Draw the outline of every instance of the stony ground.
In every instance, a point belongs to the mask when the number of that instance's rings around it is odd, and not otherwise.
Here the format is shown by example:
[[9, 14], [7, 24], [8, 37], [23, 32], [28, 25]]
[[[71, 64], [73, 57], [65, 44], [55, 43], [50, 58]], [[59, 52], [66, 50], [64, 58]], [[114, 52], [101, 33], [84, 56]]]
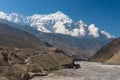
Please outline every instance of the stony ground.
[[36, 77], [33, 79], [31, 80], [120, 80], [120, 65], [105, 65], [100, 63], [90, 62], [75, 62], [81, 65], [81, 68], [79, 69], [65, 69], [57, 71], [56, 71], [52, 73], [48, 76], [44, 77]]

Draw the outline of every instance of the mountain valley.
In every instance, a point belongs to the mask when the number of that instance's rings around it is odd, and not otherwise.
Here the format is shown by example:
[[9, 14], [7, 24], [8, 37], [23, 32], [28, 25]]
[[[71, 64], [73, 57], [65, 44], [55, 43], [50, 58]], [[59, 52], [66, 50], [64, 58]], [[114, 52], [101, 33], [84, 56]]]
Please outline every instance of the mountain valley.
[[[46, 15], [38, 14], [31, 16], [24, 17], [24, 16], [16, 14], [16, 13], [7, 14], [3, 12], [0, 12], [0, 65], [0, 79], [5, 80], [27, 80], [36, 78], [36, 76], [49, 76], [49, 72], [53, 72], [60, 69], [63, 69], [63, 73], [62, 70], [55, 75], [59, 74], [64, 74], [64, 71], [73, 69], [74, 70], [78, 70], [78, 71], [83, 69], [83, 71], [87, 69], [89, 74], [90, 68], [88, 71], [88, 68], [94, 67], [90, 65], [98, 64], [96, 63], [91, 63], [93, 62], [97, 62], [111, 64], [120, 64], [119, 55], [119, 39], [115, 39], [115, 37], [103, 30], [101, 31], [93, 24], [88, 25], [81, 20], [76, 22], [75, 22], [62, 12], [58, 11], [58, 12], [51, 14]], [[82, 62], [75, 64], [74, 60], [75, 61], [82, 61], [80, 60], [93, 61], [91, 62]], [[97, 73], [101, 78], [102, 74], [99, 74], [99, 70], [94, 73]], [[83, 80], [86, 79], [91, 79], [91, 77], [83, 77]], [[97, 80], [97, 78], [96, 77], [92, 77], [92, 80]], [[78, 75], [80, 76], [81, 71], [74, 75]], [[97, 68], [98, 70], [99, 66], [92, 68], [93, 70]], [[101, 71], [104, 71], [104, 67], [101, 67]], [[88, 75], [93, 76], [94, 75], [86, 74], [85, 72], [85, 76]], [[47, 80], [53, 80], [54, 77], [51, 78]], [[65, 71], [65, 76], [68, 75]], [[100, 64], [100, 66], [103, 66], [103, 64]], [[77, 78], [73, 78], [77, 80], [79, 79]], [[73, 73], [69, 72], [71, 73], [70, 74], [75, 74]], [[82, 68], [80, 64], [82, 64]], [[63, 75], [62, 75], [62, 79], [63, 79]], [[104, 75], [108, 76], [107, 74]], [[68, 79], [70, 78], [71, 79], [69, 76]], [[68, 68], [70, 69], [65, 69]]]
[[[19, 29], [23, 31], [27, 32], [32, 35], [50, 44], [51, 45], [61, 49], [68, 55], [73, 57], [75, 59], [87, 60], [97, 51], [102, 47], [114, 39], [114, 37], [106, 32], [104, 31], [99, 31], [97, 27], [94, 27], [96, 26], [92, 24], [88, 26], [81, 20], [75, 23], [75, 22], [62, 12], [58, 11], [58, 12], [51, 14], [46, 15], [38, 14], [32, 15], [34, 16], [25, 17], [21, 15], [15, 13], [7, 14], [3, 12], [1, 12], [1, 16], [2, 16], [0, 20], [1, 23], [7, 24], [11, 26]], [[57, 29], [59, 30], [58, 33], [54, 27], [55, 25], [62, 28], [62, 26], [64, 26], [64, 30], [63, 28], [62, 30], [66, 32], [63, 33], [61, 31], [61, 30], [62, 29]], [[55, 24], [59, 23], [59, 22], [63, 24], [62, 25], [58, 24], [58, 25]], [[69, 31], [69, 34], [67, 34], [67, 31]], [[74, 31], [76, 32], [78, 33], [74, 33]], [[3, 16], [4, 14], [4, 18]], [[92, 31], [93, 29], [93, 33]]]

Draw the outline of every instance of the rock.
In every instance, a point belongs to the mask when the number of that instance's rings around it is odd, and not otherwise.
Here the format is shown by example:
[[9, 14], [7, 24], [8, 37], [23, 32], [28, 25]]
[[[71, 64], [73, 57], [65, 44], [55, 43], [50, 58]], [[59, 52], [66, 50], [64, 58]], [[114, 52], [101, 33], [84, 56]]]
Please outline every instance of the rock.
[[78, 69], [82, 67], [78, 64], [74, 64], [74, 69]]

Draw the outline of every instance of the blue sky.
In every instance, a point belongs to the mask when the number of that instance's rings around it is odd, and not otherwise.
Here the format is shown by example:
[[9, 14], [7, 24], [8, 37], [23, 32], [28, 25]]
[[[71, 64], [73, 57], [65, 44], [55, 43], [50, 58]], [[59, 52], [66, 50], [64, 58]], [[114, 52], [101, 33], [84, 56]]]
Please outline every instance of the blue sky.
[[39, 14], [46, 14], [53, 13], [59, 11], [63, 12], [64, 13], [74, 20], [76, 21], [81, 19], [85, 22], [89, 24], [93, 23], [102, 30], [105, 30], [116, 36], [120, 36], [120, 0], [0, 0], [0, 11], [3, 11], [9, 13], [13, 12], [21, 14], [26, 16], [27, 15], [31, 15], [36, 13]]

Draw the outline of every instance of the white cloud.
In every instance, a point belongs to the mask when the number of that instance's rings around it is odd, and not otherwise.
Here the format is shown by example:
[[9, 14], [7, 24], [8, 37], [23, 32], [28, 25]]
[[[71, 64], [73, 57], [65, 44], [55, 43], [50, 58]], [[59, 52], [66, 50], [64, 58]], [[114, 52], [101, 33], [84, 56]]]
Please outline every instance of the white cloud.
[[99, 37], [99, 32], [98, 31], [99, 29], [93, 24], [92, 24], [88, 26], [88, 31], [89, 31], [88, 35], [92, 35], [94, 37]]
[[78, 35], [83, 36], [84, 36], [86, 32], [84, 28], [86, 25], [81, 19], [80, 21], [78, 21], [79, 28], [79, 32], [80, 34]]
[[85, 31], [84, 27], [85, 29], [86, 24], [81, 20], [76, 23], [77, 26], [78, 27], [72, 30], [72, 34], [70, 35], [75, 36], [85, 36], [86, 31]]
[[109, 34], [109, 33], [105, 31], [101, 31], [101, 34], [105, 35], [107, 38], [112, 38], [115, 37]]
[[78, 36], [80, 32], [80, 30], [78, 29], [73, 29], [73, 31], [71, 31], [71, 35], [74, 36]]
[[85, 27], [80, 27], [80, 36], [84, 36], [86, 32], [84, 28]]
[[66, 28], [62, 22], [56, 22], [56, 23], [53, 27], [55, 31], [55, 33], [56, 33], [69, 34], [70, 34], [70, 31], [67, 29]]
[[5, 19], [7, 18], [7, 14], [3, 12], [0, 11], [0, 18]]

